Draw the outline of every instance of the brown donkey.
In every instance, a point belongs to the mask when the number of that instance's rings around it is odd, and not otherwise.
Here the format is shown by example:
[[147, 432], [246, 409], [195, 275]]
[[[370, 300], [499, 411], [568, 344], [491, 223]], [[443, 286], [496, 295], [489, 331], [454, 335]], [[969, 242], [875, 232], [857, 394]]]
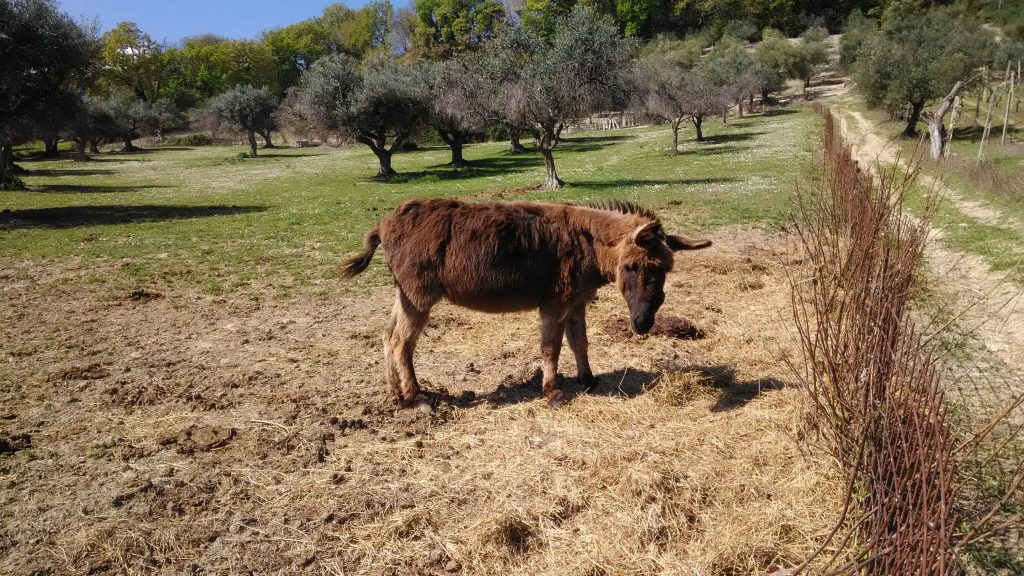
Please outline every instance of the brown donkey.
[[712, 242], [665, 234], [656, 215], [626, 202], [589, 205], [546, 204], [540, 203], [476, 204], [447, 199], [405, 201], [366, 236], [364, 251], [343, 263], [343, 273], [350, 278], [366, 269], [378, 245], [384, 245], [386, 262], [396, 281], [396, 302], [383, 336], [387, 382], [403, 406], [415, 404], [419, 391], [412, 361], [416, 340], [426, 325], [432, 306], [444, 297], [455, 304], [486, 312], [510, 312], [539, 308], [541, 317], [541, 347], [543, 358], [543, 390], [551, 406], [564, 404], [564, 396], [556, 384], [557, 365], [564, 334], [574, 354], [579, 378], [589, 388], [596, 383], [588, 361], [585, 308], [602, 285], [615, 281], [629, 306], [632, 329], [640, 335], [650, 330], [664, 298], [665, 275], [673, 266], [673, 250], [706, 248]]

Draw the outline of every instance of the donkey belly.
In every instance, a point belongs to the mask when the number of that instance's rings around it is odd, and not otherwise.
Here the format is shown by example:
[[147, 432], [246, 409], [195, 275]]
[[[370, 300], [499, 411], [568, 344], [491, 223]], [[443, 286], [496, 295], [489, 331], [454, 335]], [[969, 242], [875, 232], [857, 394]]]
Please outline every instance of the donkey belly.
[[495, 263], [479, 262], [480, 266], [469, 268], [447, 266], [442, 279], [445, 297], [455, 304], [476, 310], [495, 313], [522, 311], [536, 308], [553, 294], [553, 276], [550, 272], [551, 263], [534, 260], [534, 265], [507, 260]]

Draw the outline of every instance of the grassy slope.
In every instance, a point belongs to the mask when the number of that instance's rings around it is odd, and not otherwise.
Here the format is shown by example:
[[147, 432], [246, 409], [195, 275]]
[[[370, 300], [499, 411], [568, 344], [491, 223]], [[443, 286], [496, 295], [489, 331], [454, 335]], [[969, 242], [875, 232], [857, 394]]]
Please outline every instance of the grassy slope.
[[[236, 160], [235, 150], [218, 147], [165, 149], [129, 155], [105, 154], [89, 164], [70, 161], [23, 162], [30, 191], [0, 194], [0, 267], [15, 277], [35, 276], [34, 268], [51, 264], [81, 271], [89, 281], [125, 284], [152, 282], [169, 277], [184, 279], [210, 293], [234, 292], [268, 284], [280, 296], [300, 286], [317, 285], [334, 274], [332, 265], [360, 244], [362, 235], [402, 200], [412, 197], [466, 196], [483, 201], [497, 197], [494, 191], [513, 189], [503, 196], [563, 202], [623, 197], [663, 212], [668, 222], [695, 234], [736, 222], [779, 223], [789, 212], [789, 193], [808, 156], [809, 135], [818, 122], [812, 113], [786, 111], [775, 116], [749, 118], [728, 124], [709, 123], [707, 143], [684, 142], [682, 155], [672, 158], [661, 153], [670, 140], [667, 128], [651, 127], [571, 136], [556, 153], [560, 174], [571, 186], [554, 194], [521, 189], [541, 182], [542, 164], [536, 154], [509, 155], [503, 142], [470, 146], [465, 154], [475, 166], [458, 172], [443, 167], [448, 150], [436, 148], [396, 156], [395, 167], [407, 176], [389, 184], [373, 180], [374, 158], [365, 147], [272, 150], [255, 160]], [[368, 282], [384, 282], [380, 266]]]

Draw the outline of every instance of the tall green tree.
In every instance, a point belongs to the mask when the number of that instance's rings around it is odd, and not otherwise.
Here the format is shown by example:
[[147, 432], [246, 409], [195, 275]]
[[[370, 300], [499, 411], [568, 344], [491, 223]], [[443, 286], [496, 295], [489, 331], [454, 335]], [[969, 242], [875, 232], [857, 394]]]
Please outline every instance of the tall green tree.
[[358, 57], [364, 57], [372, 51], [385, 47], [394, 11], [389, 0], [372, 0], [359, 9], [351, 9], [340, 3], [330, 5], [325, 9], [321, 19], [331, 39], [330, 51], [334, 53], [343, 53]]
[[414, 7], [416, 18], [414, 46], [419, 54], [429, 57], [447, 58], [459, 53], [480, 49], [500, 32], [505, 20], [504, 6], [496, 0], [416, 0]]
[[879, 30], [866, 38], [858, 53], [854, 68], [854, 77], [858, 88], [870, 106], [883, 108], [895, 117], [904, 117], [907, 123], [902, 135], [915, 138], [922, 112], [928, 101], [945, 96], [958, 81], [967, 80], [975, 68], [991, 60], [992, 46], [991, 38], [970, 15], [951, 8], [942, 7], [919, 10], [908, 4], [894, 3], [883, 15]]
[[271, 57], [275, 63], [277, 83], [281, 90], [286, 90], [298, 83], [301, 73], [308, 69], [317, 60], [330, 52], [332, 36], [322, 18], [315, 18], [263, 33], [262, 42], [269, 50]]
[[61, 114], [74, 107], [83, 74], [89, 69], [92, 46], [90, 36], [67, 15], [60, 12], [51, 0], [1, 0], [0, 5], [0, 187], [10, 187], [17, 184], [12, 174], [13, 160], [13, 147], [33, 137], [41, 124], [50, 122], [56, 114]]
[[163, 54], [165, 47], [144, 32], [134, 22], [120, 22], [112, 29], [105, 33], [101, 39], [102, 45], [103, 67], [109, 93], [120, 87], [129, 90], [140, 100], [151, 101], [158, 99], [162, 95], [168, 79], [168, 71]]

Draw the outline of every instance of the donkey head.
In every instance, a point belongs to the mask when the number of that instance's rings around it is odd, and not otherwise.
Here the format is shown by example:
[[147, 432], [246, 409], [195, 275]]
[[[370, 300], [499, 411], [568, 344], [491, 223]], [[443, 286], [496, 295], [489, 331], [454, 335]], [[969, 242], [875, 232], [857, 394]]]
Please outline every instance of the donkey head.
[[662, 229], [661, 223], [656, 220], [640, 226], [622, 240], [619, 246], [619, 257], [616, 272], [617, 284], [629, 306], [632, 330], [638, 334], [646, 334], [654, 324], [655, 314], [664, 301], [664, 284], [666, 275], [673, 267], [673, 251], [705, 248], [711, 245], [711, 240], [696, 240], [680, 235], [666, 235]]

